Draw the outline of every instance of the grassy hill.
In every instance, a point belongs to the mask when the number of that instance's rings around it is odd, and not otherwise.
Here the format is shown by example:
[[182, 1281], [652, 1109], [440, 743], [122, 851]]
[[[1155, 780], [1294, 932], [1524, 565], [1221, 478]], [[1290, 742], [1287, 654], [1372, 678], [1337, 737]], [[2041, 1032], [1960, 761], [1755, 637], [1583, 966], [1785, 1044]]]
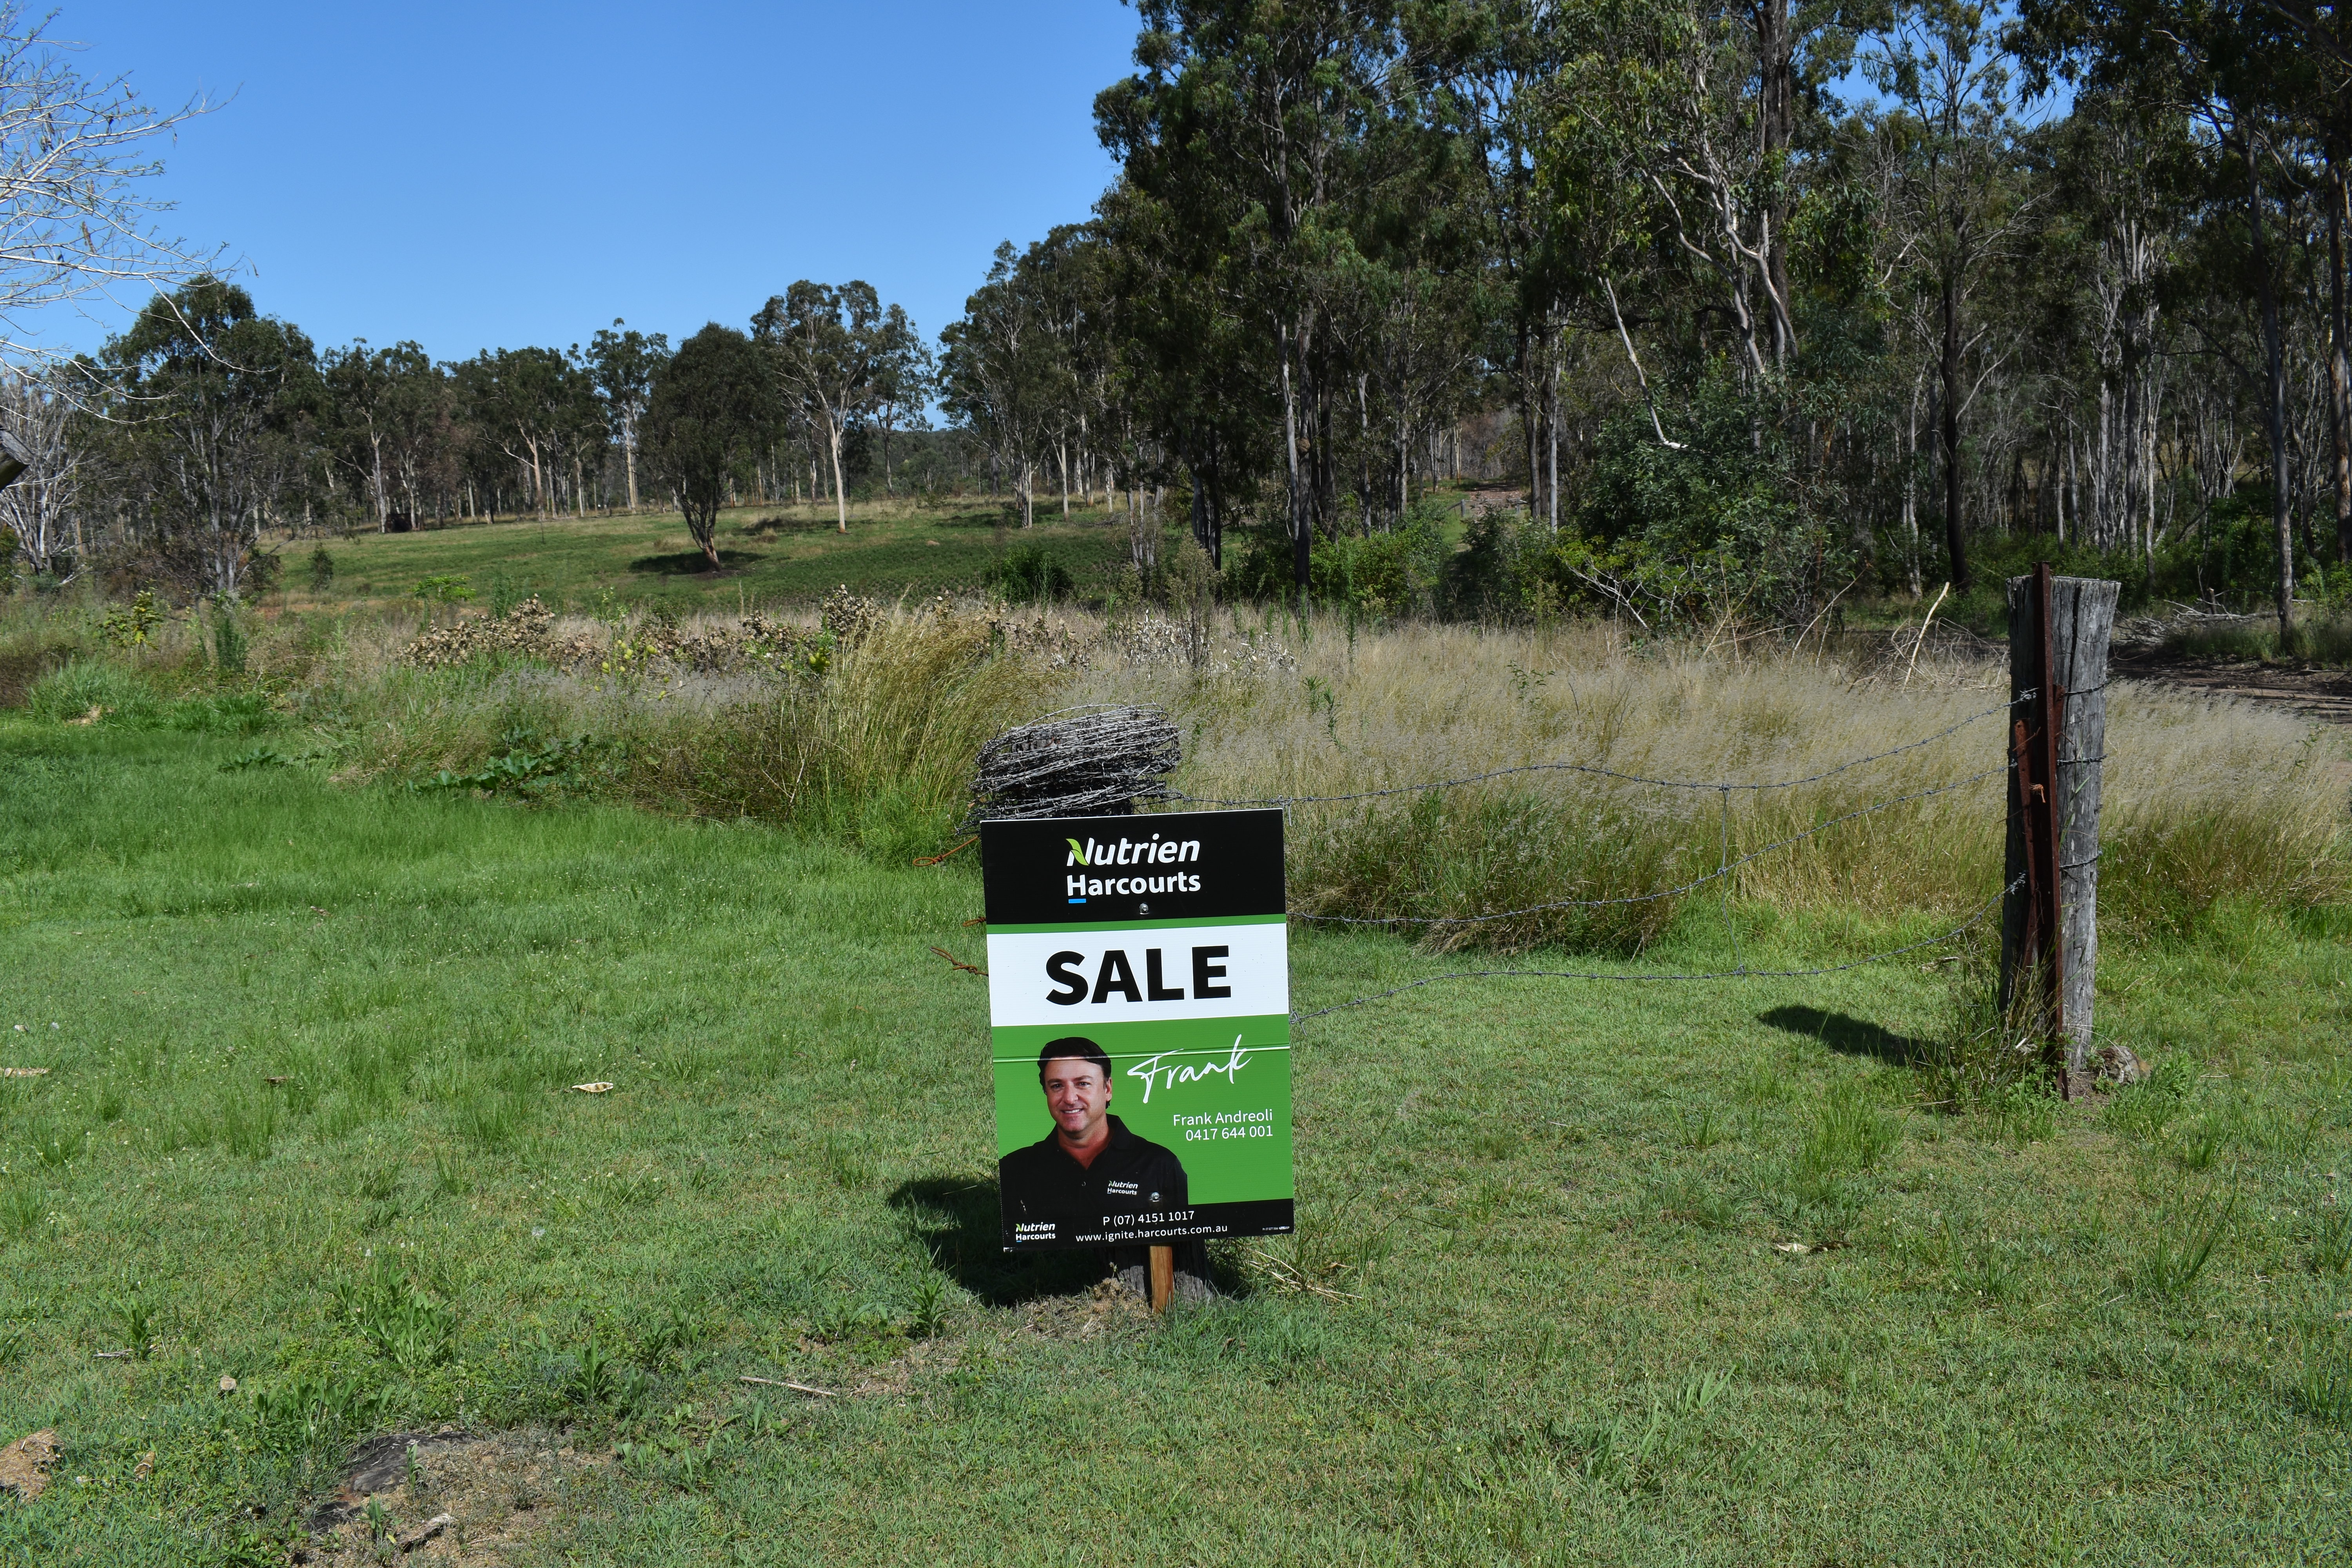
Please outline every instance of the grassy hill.
[[1023, 531], [1003, 509], [982, 504], [955, 510], [868, 504], [854, 508], [847, 534], [836, 532], [832, 508], [783, 505], [722, 512], [718, 537], [723, 569], [711, 574], [677, 513], [499, 521], [402, 534], [362, 534], [323, 541], [335, 570], [325, 592], [313, 591], [308, 571], [314, 541], [282, 544], [285, 601], [299, 608], [408, 597], [427, 578], [463, 577], [476, 600], [486, 600], [501, 582], [513, 595], [539, 594], [551, 604], [584, 609], [608, 602], [667, 605], [673, 610], [811, 603], [844, 584], [861, 594], [887, 599], [987, 584], [1009, 551], [1040, 549], [1082, 584], [1129, 554], [1125, 514], [1078, 510], [1066, 524], [1056, 508], [1039, 507], [1036, 526]]

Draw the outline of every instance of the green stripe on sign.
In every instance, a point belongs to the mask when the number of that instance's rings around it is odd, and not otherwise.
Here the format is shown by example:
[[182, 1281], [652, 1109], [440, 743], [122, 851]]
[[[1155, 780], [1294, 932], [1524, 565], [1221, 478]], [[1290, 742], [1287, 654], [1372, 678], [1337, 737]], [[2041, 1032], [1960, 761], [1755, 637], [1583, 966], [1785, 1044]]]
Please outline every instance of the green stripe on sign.
[[1087, 921], [988, 924], [985, 929], [990, 934], [1017, 934], [1077, 932], [1109, 928], [1127, 930], [1159, 930], [1194, 929], [1284, 923], [1286, 914], [1266, 914], [1209, 918], [1111, 920]]

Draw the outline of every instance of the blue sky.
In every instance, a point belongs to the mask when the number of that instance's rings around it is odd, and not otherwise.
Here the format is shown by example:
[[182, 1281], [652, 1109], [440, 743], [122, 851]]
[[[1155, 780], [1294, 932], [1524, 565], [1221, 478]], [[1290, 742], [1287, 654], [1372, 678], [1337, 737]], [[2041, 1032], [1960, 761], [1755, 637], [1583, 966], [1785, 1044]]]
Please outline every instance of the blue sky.
[[[417, 1], [401, 5], [68, 0], [51, 35], [89, 44], [76, 64], [88, 76], [128, 71], [145, 98], [165, 105], [201, 91], [225, 106], [183, 131], [155, 188], [179, 205], [163, 226], [194, 243], [227, 245], [264, 311], [293, 321], [321, 344], [414, 339], [443, 360], [497, 345], [581, 343], [616, 317], [677, 339], [713, 319], [738, 325], [795, 279], [867, 279], [931, 336], [958, 315], [1001, 238], [1025, 244], [1056, 223], [1083, 219], [1112, 173], [1091, 129], [1094, 93], [1130, 69], [1136, 13], [1114, 0], [870, 0], [853, 5], [691, 0], [663, 5]], [[89, 349], [126, 317], [100, 300], [80, 318], [43, 321], [44, 342]]]

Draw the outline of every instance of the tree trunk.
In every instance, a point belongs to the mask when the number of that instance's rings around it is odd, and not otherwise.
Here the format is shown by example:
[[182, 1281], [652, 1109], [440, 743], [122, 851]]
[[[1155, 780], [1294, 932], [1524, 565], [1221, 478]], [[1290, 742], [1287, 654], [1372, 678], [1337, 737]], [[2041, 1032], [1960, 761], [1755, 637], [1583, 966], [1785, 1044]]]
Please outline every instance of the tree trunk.
[[1786, 368], [1794, 348], [1787, 268], [1789, 214], [1787, 171], [1777, 165], [1786, 159], [1792, 140], [1794, 122], [1793, 43], [1787, 0], [1757, 0], [1755, 10], [1759, 83], [1759, 139], [1769, 183], [1765, 211], [1764, 279], [1772, 315], [1772, 345], [1775, 368]]
[[2330, 389], [2330, 426], [2334, 462], [2336, 539], [2338, 563], [2352, 563], [2352, 344], [2347, 346], [2343, 232], [2347, 205], [2352, 195], [2339, 162], [2331, 155], [2329, 168]]
[[2255, 269], [2266, 361], [2266, 413], [2270, 440], [2276, 584], [2275, 605], [2283, 654], [2292, 631], [2294, 572], [2291, 516], [2286, 483], [2288, 475], [2284, 416], [2285, 378], [2277, 291], [2267, 257], [2256, 149], [2252, 135], [2245, 136], [2244, 154], [2249, 181], [2249, 209], [2252, 259]]
[[624, 449], [628, 506], [633, 514], [637, 511], [639, 505], [638, 491], [635, 466], [635, 424], [632, 419], [624, 427]]
[[1952, 586], [1964, 595], [1971, 585], [1962, 520], [1962, 488], [1958, 449], [1958, 407], [1961, 363], [1957, 271], [1946, 276], [1941, 291], [1942, 322], [1940, 437], [1943, 463], [1945, 528]]
[[1923, 578], [1920, 554], [1916, 500], [1916, 468], [1920, 391], [1916, 379], [1908, 409], [1905, 433], [1904, 474], [1901, 511], [1907, 544], [1909, 586], [1914, 600], [1923, 595]]
[[837, 531], [846, 533], [845, 490], [843, 482], [842, 458], [843, 427], [838, 420], [829, 420], [827, 426], [829, 452], [831, 459], [837, 515]]
[[1295, 585], [1303, 604], [1309, 590], [1311, 568], [1311, 543], [1305, 488], [1300, 472], [1297, 445], [1297, 395], [1293, 382], [1291, 357], [1292, 339], [1286, 326], [1283, 341], [1284, 357], [1282, 363], [1285, 442], [1288, 491], [1289, 523], [1293, 541]]
[[1549, 531], [1557, 536], [1559, 524], [1559, 395], [1564, 352], [1556, 352], [1553, 360], [1549, 409], [1547, 419], [1547, 453], [1548, 469], [1546, 488]]
[[1544, 492], [1542, 455], [1546, 438], [1547, 409], [1544, 372], [1539, 359], [1530, 365], [1523, 384], [1523, 433], [1528, 477], [1527, 512], [1531, 519], [1542, 510]]

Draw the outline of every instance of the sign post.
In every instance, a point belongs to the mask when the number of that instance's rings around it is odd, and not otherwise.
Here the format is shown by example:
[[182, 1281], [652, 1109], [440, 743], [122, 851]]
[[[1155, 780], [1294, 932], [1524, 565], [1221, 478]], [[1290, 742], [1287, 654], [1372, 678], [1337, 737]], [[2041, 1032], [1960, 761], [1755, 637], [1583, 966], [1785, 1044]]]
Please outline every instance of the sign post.
[[1286, 939], [1281, 813], [1278, 809], [987, 821], [982, 828], [1003, 1246], [1008, 1253], [1088, 1247], [1110, 1250], [1115, 1266], [1144, 1269], [1156, 1310], [1163, 1310], [1181, 1272], [1206, 1282], [1206, 1239], [1290, 1233], [1294, 1219]]

